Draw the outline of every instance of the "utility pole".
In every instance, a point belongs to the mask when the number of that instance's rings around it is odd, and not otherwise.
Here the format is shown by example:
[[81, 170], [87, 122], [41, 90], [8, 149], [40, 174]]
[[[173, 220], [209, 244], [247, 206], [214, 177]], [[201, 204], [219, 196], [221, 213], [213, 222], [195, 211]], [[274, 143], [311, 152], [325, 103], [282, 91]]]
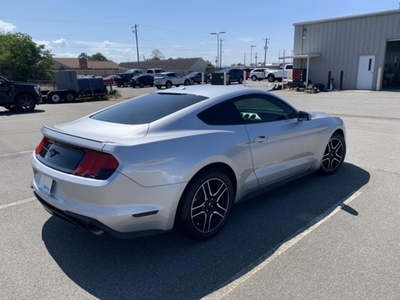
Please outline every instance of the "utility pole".
[[138, 26], [136, 23], [132, 28], [132, 32], [135, 34], [136, 40], [137, 55], [137, 59], [138, 67], [140, 68], [139, 50], [138, 41]]
[[246, 53], [244, 53], [244, 66], [246, 66]]
[[264, 53], [264, 68], [266, 65], [266, 60], [268, 45], [269, 39], [267, 38], [265, 39], [263, 40], [265, 40], [265, 44], [264, 49], [265, 50]]
[[222, 42], [224, 41], [221, 37], [220, 39], [220, 43], [219, 52], [220, 50], [219, 56], [220, 56], [219, 60], [220, 68], [222, 68], [222, 51], [223, 53], [222, 48]]
[[257, 67], [257, 52], [255, 52], [255, 67]]

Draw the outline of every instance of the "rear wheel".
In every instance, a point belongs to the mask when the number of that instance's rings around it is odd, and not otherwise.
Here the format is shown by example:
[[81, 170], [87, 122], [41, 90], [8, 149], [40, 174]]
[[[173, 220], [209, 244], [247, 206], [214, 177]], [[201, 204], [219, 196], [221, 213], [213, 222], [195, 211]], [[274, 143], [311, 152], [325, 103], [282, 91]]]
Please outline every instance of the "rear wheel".
[[269, 82], [274, 82], [275, 80], [275, 76], [273, 74], [269, 74], [267, 78]]
[[257, 79], [258, 78], [254, 75], [253, 74], [251, 78], [253, 80], [251, 81], [256, 81]]
[[123, 87], [127, 87], [128, 86], [128, 82], [124, 81], [123, 83]]
[[189, 80], [185, 80], [184, 84], [185, 86], [190, 85], [190, 81]]
[[144, 82], [140, 83], [140, 87], [143, 88], [144, 87], [144, 83], [142, 83]]
[[198, 240], [206, 240], [216, 235], [223, 227], [227, 221], [230, 213], [234, 198], [234, 190], [231, 182], [228, 176], [218, 170], [209, 170], [196, 176], [188, 186], [181, 198], [180, 208], [178, 214], [180, 228], [191, 238]]
[[241, 76], [238, 81], [239, 84], [242, 84], [243, 82], [243, 78]]
[[158, 88], [156, 89], [161, 89], [161, 86], [157, 86], [159, 85], [155, 86]]
[[346, 145], [345, 140], [342, 134], [338, 133], [334, 133], [331, 137], [325, 149], [320, 169], [320, 172], [324, 174], [329, 175], [336, 173], [341, 167], [344, 161], [346, 153]]
[[172, 83], [169, 81], [167, 81], [165, 85], [166, 88], [168, 89], [172, 87]]
[[65, 99], [67, 102], [71, 102], [75, 101], [76, 97], [74, 93], [72, 92], [67, 92], [65, 95]]
[[33, 96], [28, 94], [21, 94], [23, 95], [19, 95], [16, 100], [16, 108], [21, 112], [29, 112], [33, 111], [36, 105], [36, 104], [35, 100]]

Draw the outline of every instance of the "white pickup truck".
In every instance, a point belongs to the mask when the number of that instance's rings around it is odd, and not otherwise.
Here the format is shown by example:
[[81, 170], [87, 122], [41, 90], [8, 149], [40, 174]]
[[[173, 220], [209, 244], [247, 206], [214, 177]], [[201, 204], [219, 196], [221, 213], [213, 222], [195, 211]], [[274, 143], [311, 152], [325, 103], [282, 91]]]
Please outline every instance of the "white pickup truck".
[[269, 82], [273, 82], [277, 80], [278, 81], [282, 81], [282, 79], [289, 80], [293, 79], [292, 78], [292, 76], [293, 64], [285, 64], [284, 67], [278, 70], [271, 70], [273, 69], [266, 70], [266, 78], [267, 78]]

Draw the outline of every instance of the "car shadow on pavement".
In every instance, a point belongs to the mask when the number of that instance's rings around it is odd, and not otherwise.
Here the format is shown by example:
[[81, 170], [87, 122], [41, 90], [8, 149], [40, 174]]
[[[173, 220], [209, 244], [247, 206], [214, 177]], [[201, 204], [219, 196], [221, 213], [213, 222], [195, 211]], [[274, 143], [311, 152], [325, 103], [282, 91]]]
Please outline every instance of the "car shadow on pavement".
[[0, 111], [0, 117], [2, 116], [6, 116], [23, 115], [28, 115], [42, 113], [46, 112], [45, 110], [37, 109], [34, 110], [30, 112], [27, 112], [11, 111], [10, 110]]
[[308, 224], [337, 205], [356, 218], [359, 213], [343, 203], [346, 198], [369, 182], [370, 176], [368, 172], [352, 164], [345, 163], [340, 171], [332, 176], [323, 176], [312, 174], [271, 191], [234, 206], [229, 222], [219, 235], [206, 242], [197, 242], [190, 240], [178, 233], [172, 232], [159, 235], [128, 240], [121, 240], [108, 235], [97, 237], [79, 228], [52, 217], [43, 225], [42, 238], [49, 253], [65, 274], [76, 284], [93, 296], [102, 299], [199, 299], [221, 288], [233, 278], [236, 274], [267, 254], [272, 255], [274, 250], [284, 241], [306, 229]]

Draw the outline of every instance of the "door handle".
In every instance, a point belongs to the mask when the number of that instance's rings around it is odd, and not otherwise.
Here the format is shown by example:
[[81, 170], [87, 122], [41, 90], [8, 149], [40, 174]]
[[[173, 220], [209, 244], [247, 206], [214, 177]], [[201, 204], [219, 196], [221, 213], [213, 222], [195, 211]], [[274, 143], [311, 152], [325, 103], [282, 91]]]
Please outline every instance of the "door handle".
[[254, 141], [255, 142], [256, 142], [260, 143], [265, 141], [269, 139], [269, 136], [259, 136], [255, 138]]

